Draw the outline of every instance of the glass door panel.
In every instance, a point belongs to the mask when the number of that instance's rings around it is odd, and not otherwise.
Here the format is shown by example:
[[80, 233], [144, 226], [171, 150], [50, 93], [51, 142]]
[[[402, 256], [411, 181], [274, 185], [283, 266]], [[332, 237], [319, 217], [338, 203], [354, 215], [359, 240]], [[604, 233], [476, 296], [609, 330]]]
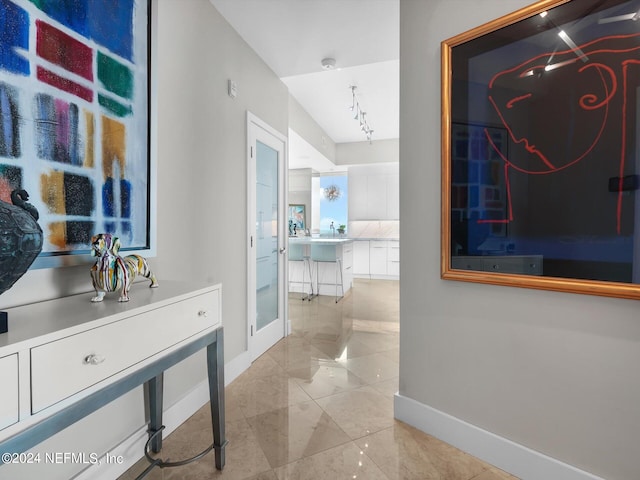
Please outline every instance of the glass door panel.
[[286, 254], [287, 238], [285, 226], [286, 182], [285, 178], [286, 158], [286, 138], [256, 117], [248, 113], [248, 230], [249, 234], [248, 251], [248, 287], [247, 291], [248, 325], [248, 347], [253, 361], [286, 335]]
[[256, 328], [257, 332], [278, 319], [279, 315], [279, 306], [278, 237], [279, 227], [278, 222], [279, 200], [278, 189], [278, 151], [259, 141], [256, 141]]

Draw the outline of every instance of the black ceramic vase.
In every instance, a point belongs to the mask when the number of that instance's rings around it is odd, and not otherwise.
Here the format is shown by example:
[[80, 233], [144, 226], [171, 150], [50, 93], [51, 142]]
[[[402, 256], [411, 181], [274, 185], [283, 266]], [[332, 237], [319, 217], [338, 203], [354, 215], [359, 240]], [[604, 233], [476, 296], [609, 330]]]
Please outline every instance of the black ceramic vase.
[[14, 190], [11, 195], [13, 205], [0, 200], [0, 295], [10, 288], [28, 269], [41, 251], [43, 244], [43, 232], [37, 222], [39, 217], [36, 209], [27, 201], [29, 197], [25, 190]]

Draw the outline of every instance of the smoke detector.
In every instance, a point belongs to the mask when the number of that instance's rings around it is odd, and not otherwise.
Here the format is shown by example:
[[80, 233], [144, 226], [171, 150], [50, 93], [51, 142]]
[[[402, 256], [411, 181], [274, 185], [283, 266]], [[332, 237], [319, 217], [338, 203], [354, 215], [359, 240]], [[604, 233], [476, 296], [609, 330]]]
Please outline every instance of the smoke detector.
[[321, 64], [324, 70], [330, 70], [334, 69], [336, 64], [336, 60], [333, 58], [326, 58], [322, 59]]

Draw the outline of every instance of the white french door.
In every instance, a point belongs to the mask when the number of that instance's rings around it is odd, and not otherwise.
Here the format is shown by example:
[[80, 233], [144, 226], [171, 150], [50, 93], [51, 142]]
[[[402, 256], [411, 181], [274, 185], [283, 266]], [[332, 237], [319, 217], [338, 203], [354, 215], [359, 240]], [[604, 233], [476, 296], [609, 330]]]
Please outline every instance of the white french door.
[[249, 319], [248, 332], [248, 344], [252, 361], [286, 335], [285, 325], [287, 285], [286, 280], [286, 253], [287, 239], [285, 229], [286, 173], [286, 137], [276, 131], [248, 111], [247, 118], [248, 146], [248, 216], [249, 220], [248, 259], [248, 315]]

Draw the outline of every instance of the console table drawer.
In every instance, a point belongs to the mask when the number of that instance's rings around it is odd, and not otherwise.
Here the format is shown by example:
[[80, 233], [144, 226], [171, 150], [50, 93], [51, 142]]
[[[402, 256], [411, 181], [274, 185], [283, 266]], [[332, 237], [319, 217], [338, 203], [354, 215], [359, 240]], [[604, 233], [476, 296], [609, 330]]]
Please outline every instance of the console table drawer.
[[37, 412], [136, 364], [206, 329], [220, 324], [219, 311], [219, 291], [213, 291], [153, 310], [32, 348], [31, 353], [32, 414]]
[[19, 396], [18, 391], [18, 354], [0, 358], [0, 385], [2, 385], [2, 392], [0, 395], [0, 430], [17, 422], [19, 418], [18, 414], [19, 410], [19, 405], [18, 400]]

